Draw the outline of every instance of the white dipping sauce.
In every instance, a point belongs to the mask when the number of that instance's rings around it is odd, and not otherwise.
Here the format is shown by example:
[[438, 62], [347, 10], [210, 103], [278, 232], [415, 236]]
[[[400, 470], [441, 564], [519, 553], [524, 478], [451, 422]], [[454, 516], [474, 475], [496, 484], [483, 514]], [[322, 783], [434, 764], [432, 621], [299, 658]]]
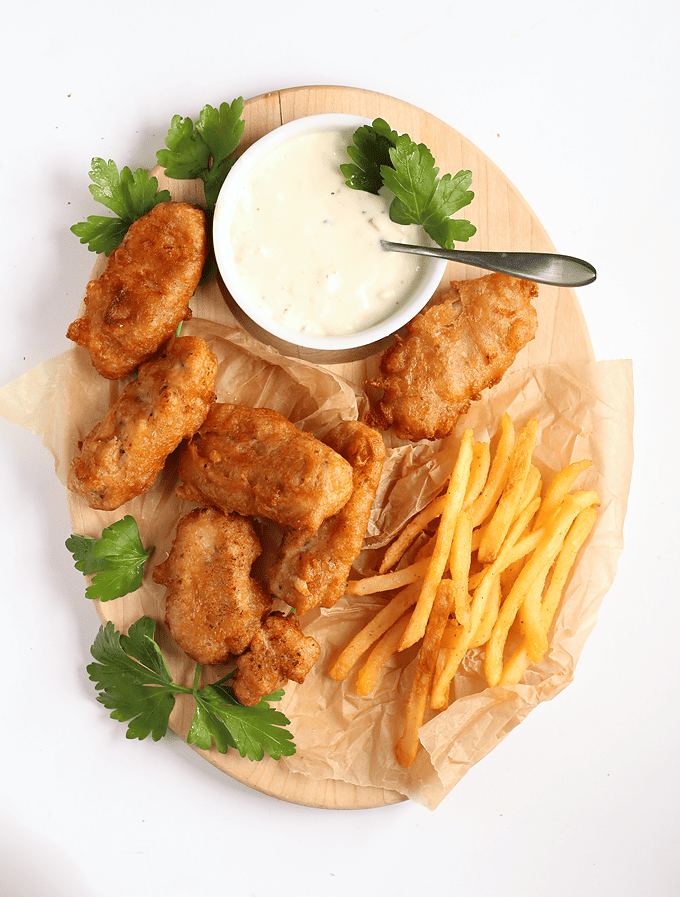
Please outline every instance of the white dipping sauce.
[[234, 263], [241, 284], [264, 314], [282, 325], [301, 332], [326, 336], [339, 336], [364, 331], [388, 317], [402, 304], [422, 275], [422, 262], [418, 256], [386, 251], [379, 246], [380, 238], [411, 243], [424, 243], [421, 227], [395, 225], [389, 218], [389, 199], [346, 187], [339, 165], [350, 161], [346, 150], [354, 132], [343, 129], [302, 134], [274, 149], [261, 160], [247, 180], [234, 211], [230, 235]]

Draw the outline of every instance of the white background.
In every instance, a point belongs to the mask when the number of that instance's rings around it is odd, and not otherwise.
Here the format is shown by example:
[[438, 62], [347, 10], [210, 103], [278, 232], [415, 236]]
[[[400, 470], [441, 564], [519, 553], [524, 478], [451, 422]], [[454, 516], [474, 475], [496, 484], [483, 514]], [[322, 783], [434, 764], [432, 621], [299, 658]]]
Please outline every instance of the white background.
[[412, 103], [441, 118], [481, 148], [522, 192], [560, 251], [591, 260], [599, 280], [578, 291], [598, 359], [633, 358], [636, 393], [635, 468], [619, 571], [569, 689], [539, 708], [465, 778], [434, 813], [411, 803], [364, 811], [325, 811], [290, 805], [244, 788], [201, 760], [179, 740], [132, 742], [95, 699], [84, 669], [99, 622], [63, 544], [70, 531], [63, 489], [54, 477], [51, 458], [36, 438], [0, 419], [2, 735], [0, 742], [0, 893], [20, 897], [107, 897], [144, 894], [355, 895], [428, 893], [443, 876], [443, 894], [570, 895], [677, 895], [680, 806], [678, 680], [678, 348], [678, 15], [675, 0], [524, 0], [480, 2], [341, 0], [337, 2], [81, 2], [16, 2], [4, 11], [0, 120], [2, 303], [0, 386], [69, 346], [64, 334], [82, 295], [94, 259], [69, 231], [70, 225], [98, 211], [86, 188], [93, 155], [135, 167], [153, 165], [173, 114], [195, 117], [203, 106], [298, 85], [337, 84], [373, 89]]

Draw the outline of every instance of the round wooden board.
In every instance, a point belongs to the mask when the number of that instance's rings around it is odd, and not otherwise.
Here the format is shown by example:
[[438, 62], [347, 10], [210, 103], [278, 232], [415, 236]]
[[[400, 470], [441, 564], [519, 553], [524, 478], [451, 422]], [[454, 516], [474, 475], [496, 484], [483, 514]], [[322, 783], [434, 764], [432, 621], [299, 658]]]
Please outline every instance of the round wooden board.
[[[386, 119], [394, 129], [430, 147], [442, 173], [470, 169], [473, 173], [474, 200], [468, 215], [477, 227], [477, 233], [467, 246], [478, 249], [554, 251], [553, 244], [527, 203], [497, 167], [469, 141], [446, 124], [421, 109], [391, 97], [357, 88], [330, 86], [310, 86], [279, 90], [246, 101], [244, 113], [245, 129], [241, 150], [274, 128], [290, 120], [319, 113], [341, 112]], [[241, 783], [273, 797], [306, 806], [333, 809], [373, 808], [403, 801], [403, 795], [382, 788], [360, 787], [338, 780], [316, 780], [287, 769], [284, 763], [266, 758], [258, 763], [240, 758], [236, 752], [223, 753], [198, 751], [211, 763]], [[588, 332], [574, 291], [541, 286], [538, 303], [539, 327], [552, 338], [523, 349], [523, 366], [593, 360], [593, 353]], [[140, 616], [140, 604], [131, 596], [106, 604], [96, 603], [102, 623], [112, 620], [117, 627], [126, 627]], [[215, 294], [198, 292], [192, 301], [194, 316], [222, 323], [236, 323], [225, 302], [215, 302]], [[378, 369], [376, 356], [360, 361], [332, 366], [332, 370], [358, 384]], [[157, 168], [160, 186], [171, 190], [173, 198], [202, 203], [201, 187], [194, 182], [169, 181]], [[74, 533], [91, 531], [92, 512], [69, 492], [68, 503]], [[174, 731], [187, 733], [193, 709], [189, 702], [179, 703], [171, 721]], [[443, 282], [479, 276], [483, 271], [451, 263]], [[99, 259], [92, 276], [100, 274], [105, 260]]]

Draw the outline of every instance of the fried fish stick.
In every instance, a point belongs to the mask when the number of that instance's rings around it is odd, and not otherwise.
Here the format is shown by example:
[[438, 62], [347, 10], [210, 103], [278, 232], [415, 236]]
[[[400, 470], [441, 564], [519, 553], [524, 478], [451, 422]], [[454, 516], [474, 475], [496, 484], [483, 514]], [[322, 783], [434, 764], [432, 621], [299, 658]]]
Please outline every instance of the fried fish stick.
[[95, 369], [107, 379], [118, 379], [134, 371], [139, 364], [149, 360], [176, 331], [179, 323], [192, 315], [188, 305], [200, 279], [207, 252], [205, 213], [201, 210], [184, 202], [167, 202], [159, 204], [130, 226], [120, 246], [112, 252], [103, 275], [87, 284], [84, 314], [69, 326], [66, 337], [88, 350]]
[[277, 557], [271, 569], [269, 582], [272, 593], [296, 609], [298, 614], [302, 614], [317, 606], [332, 607], [344, 592], [353, 562], [361, 550], [373, 503], [380, 480], [385, 456], [385, 448], [382, 438], [376, 431], [357, 421], [343, 421], [330, 431], [323, 441], [349, 462], [353, 472], [353, 490], [350, 498], [337, 514], [327, 518], [314, 533], [289, 528], [285, 534]]
[[172, 548], [167, 559], [153, 569], [153, 581], [166, 586], [166, 623], [174, 639], [187, 654], [201, 664], [225, 663], [232, 654], [239, 655], [247, 649], [265, 617], [271, 610], [272, 600], [263, 585], [249, 575], [252, 565], [262, 550], [251, 521], [237, 515], [227, 515], [215, 508], [199, 508], [186, 514], [179, 522]]
[[352, 468], [348, 462], [332, 449], [310, 434], [300, 431], [282, 415], [271, 409], [216, 402], [212, 407], [205, 422], [182, 452], [179, 463], [180, 486], [176, 489], [179, 496], [189, 501], [215, 505], [226, 512], [236, 512], [245, 516], [262, 516], [284, 526], [316, 531], [324, 519], [337, 513], [350, 498], [353, 486]]
[[73, 460], [67, 482], [69, 490], [84, 497], [91, 508], [103, 510], [113, 510], [151, 488], [169, 455], [177, 448], [182, 440], [190, 438], [205, 419], [215, 396], [213, 389], [218, 360], [201, 338], [187, 336], [172, 339], [158, 357], [140, 366], [137, 378], [126, 385], [103, 419], [83, 441], [81, 454]]
[[267, 617], [256, 633], [248, 650], [236, 659], [236, 673], [233, 683], [234, 695], [240, 703], [246, 706], [254, 706], [262, 698], [282, 687], [288, 679], [301, 685], [321, 654], [319, 643], [312, 637], [304, 634], [296, 617], [274, 612]]
[[406, 337], [395, 342], [383, 353], [380, 363], [380, 375], [366, 384], [384, 391], [382, 399], [373, 404], [369, 423], [383, 429], [392, 427], [399, 437], [411, 440], [443, 438], [451, 433], [459, 416], [465, 413], [482, 390], [499, 382], [522, 347], [534, 337], [537, 327], [537, 314], [530, 301], [537, 296], [536, 284], [502, 274], [494, 273], [477, 279], [451, 283], [450, 290], [440, 303], [421, 313], [408, 325]]

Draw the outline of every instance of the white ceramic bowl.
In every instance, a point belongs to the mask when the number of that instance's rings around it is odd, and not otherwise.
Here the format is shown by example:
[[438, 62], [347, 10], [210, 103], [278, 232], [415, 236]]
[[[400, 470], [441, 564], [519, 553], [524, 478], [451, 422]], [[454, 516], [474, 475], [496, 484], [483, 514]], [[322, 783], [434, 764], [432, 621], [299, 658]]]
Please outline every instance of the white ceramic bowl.
[[213, 232], [216, 260], [221, 277], [231, 300], [230, 307], [241, 324], [259, 339], [276, 347], [286, 354], [318, 361], [349, 361], [364, 357], [382, 349], [390, 342], [394, 334], [423, 309], [439, 285], [445, 272], [446, 262], [438, 259], [422, 257], [420, 274], [411, 291], [395, 312], [368, 329], [339, 336], [327, 336], [300, 332], [274, 320], [254, 302], [240, 280], [234, 262], [230, 236], [233, 214], [247, 180], [264, 156], [283, 142], [300, 135], [323, 130], [347, 129], [349, 143], [353, 132], [360, 126], [371, 123], [370, 119], [347, 114], [333, 113], [310, 116], [294, 120], [273, 130], [247, 148], [233, 166], [222, 187], [216, 204]]

